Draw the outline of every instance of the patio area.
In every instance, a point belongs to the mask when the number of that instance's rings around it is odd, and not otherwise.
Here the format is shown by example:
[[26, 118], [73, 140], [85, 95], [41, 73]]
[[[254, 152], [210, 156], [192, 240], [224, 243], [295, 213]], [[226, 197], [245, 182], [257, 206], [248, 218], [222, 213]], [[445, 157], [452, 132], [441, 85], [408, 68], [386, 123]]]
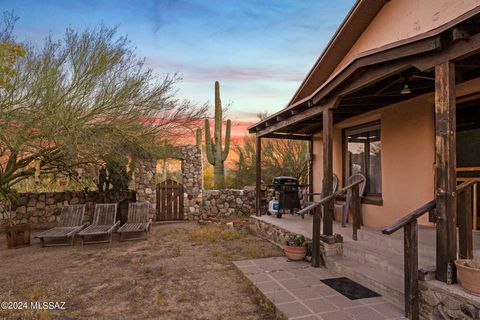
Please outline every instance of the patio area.
[[272, 304], [273, 303], [277, 312], [287, 319], [318, 320], [369, 320], [404, 319], [402, 310], [386, 301], [383, 297], [375, 297], [352, 300], [325, 284], [321, 280], [336, 278], [343, 276], [324, 268], [312, 268], [308, 262], [289, 262], [284, 256], [271, 258], [237, 261], [233, 263]]
[[[343, 244], [333, 250], [329, 249], [323, 253], [326, 268], [312, 269], [309, 264], [304, 263], [304, 267], [312, 272], [324, 275], [337, 274], [350, 279], [382, 295], [384, 299], [401, 310], [404, 308], [404, 271], [403, 232], [399, 231], [389, 236], [383, 235], [379, 229], [364, 227], [358, 231], [358, 241], [352, 240], [352, 228], [349, 224], [345, 229], [338, 222], [333, 223], [333, 232], [343, 235]], [[303, 219], [296, 215], [284, 215], [281, 219], [271, 216], [265, 215], [261, 216], [252, 216], [251, 220], [257, 233], [281, 244], [283, 237], [289, 234], [302, 234], [307, 238], [311, 239], [313, 221], [312, 216], [307, 216]], [[447, 301], [456, 301], [461, 305], [467, 302], [472, 305], [480, 305], [480, 299], [465, 292], [459, 284], [447, 285], [434, 279], [430, 281], [421, 281], [420, 285], [423, 291], [433, 290], [444, 299], [441, 304]], [[433, 275], [431, 273], [435, 265], [435, 229], [427, 226], [419, 226], [418, 233], [419, 239], [418, 256], [419, 268], [430, 272], [426, 275], [427, 279], [432, 279]], [[480, 240], [479, 233], [474, 231], [473, 249], [476, 257], [480, 257]], [[429, 302], [424, 301], [424, 310], [438, 309], [440, 305], [425, 306]], [[441, 300], [429, 301], [433, 304]]]

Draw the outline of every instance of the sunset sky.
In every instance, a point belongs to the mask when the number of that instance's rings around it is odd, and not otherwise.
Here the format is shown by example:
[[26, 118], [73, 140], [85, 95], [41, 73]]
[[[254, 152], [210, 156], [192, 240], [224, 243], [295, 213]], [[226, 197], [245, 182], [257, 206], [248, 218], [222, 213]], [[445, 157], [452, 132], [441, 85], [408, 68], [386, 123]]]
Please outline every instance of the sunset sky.
[[49, 0], [37, 1], [16, 0], [12, 1], [0, 0], [0, 6], [4, 12], [12, 10], [20, 17], [15, 32], [19, 39], [38, 43], [50, 34], [57, 38], [61, 37], [67, 27], [78, 29], [93, 27], [102, 23], [108, 26], [118, 26], [120, 35], [128, 35], [139, 56], [145, 57], [148, 64], [161, 74], [178, 72], [184, 79], [179, 86], [181, 97], [200, 103], [213, 102], [215, 80], [220, 80], [223, 104], [231, 103], [228, 116], [235, 122], [234, 135], [244, 135], [246, 127], [256, 119], [256, 114], [261, 111], [272, 113], [284, 107], [353, 4], [354, 0], [152, 0], [145, 1], [97, 0], [79, 1]]

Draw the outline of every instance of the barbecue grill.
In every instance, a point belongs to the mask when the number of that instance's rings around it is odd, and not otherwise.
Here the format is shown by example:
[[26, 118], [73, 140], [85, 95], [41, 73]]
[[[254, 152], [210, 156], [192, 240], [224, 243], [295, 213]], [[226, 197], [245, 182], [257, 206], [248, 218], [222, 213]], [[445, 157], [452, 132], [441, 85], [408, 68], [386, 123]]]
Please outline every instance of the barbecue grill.
[[274, 177], [272, 184], [273, 188], [277, 191], [279, 195], [278, 200], [278, 205], [277, 218], [281, 218], [283, 211], [287, 209], [292, 213], [296, 209], [300, 209], [299, 189], [300, 185], [299, 184], [298, 179], [292, 177], [284, 176]]

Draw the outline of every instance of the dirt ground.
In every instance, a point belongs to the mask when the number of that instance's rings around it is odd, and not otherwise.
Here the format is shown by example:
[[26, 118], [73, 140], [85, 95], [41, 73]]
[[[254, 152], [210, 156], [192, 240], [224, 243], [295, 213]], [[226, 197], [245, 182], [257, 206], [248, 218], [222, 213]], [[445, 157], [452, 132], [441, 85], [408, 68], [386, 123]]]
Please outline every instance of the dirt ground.
[[119, 242], [115, 237], [113, 243], [81, 246], [78, 241], [73, 247], [55, 247], [41, 248], [37, 239], [31, 247], [7, 250], [4, 234], [0, 234], [0, 302], [65, 302], [65, 310], [30, 310], [31, 306], [26, 310], [0, 310], [0, 319], [205, 319], [269, 319], [273, 316], [268, 309], [263, 307], [247, 283], [235, 269], [231, 261], [282, 255], [277, 247], [244, 231], [236, 231], [223, 226], [211, 225], [203, 226], [190, 222], [154, 226], [148, 240]]

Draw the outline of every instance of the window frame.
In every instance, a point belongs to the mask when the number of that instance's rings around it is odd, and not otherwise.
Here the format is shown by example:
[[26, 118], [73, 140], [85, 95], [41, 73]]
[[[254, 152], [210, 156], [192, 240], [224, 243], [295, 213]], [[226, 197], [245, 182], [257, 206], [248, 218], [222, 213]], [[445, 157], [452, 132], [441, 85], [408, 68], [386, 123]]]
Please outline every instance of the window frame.
[[[356, 126], [349, 127], [342, 130], [342, 173], [343, 177], [342, 181], [342, 185], [345, 186], [345, 182], [349, 175], [348, 158], [347, 160], [348, 152], [347, 148], [348, 144], [348, 135], [352, 135], [359, 134], [376, 130], [380, 130], [380, 142], [382, 141], [381, 124], [381, 120], [375, 121]], [[366, 191], [362, 201], [364, 203], [379, 205], [383, 204], [382, 194], [383, 190], [383, 183], [382, 185], [382, 192], [378, 193], [369, 193]], [[369, 169], [369, 158], [365, 152], [365, 167]], [[383, 181], [383, 173], [381, 168], [380, 171], [380, 177]], [[367, 188], [368, 191], [368, 185]]]

